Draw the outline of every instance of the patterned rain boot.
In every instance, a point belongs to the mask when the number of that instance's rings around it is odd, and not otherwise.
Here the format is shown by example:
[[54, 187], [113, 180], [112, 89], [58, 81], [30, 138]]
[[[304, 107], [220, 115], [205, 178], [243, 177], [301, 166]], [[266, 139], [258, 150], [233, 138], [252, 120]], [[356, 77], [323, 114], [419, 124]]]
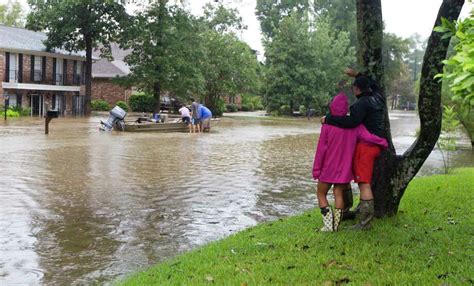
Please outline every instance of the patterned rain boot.
[[333, 218], [333, 229], [334, 231], [338, 231], [339, 226], [343, 217], [343, 213], [344, 213], [343, 209], [337, 209], [337, 207], [334, 211]]
[[359, 223], [351, 227], [351, 229], [356, 230], [368, 230], [372, 228], [371, 223], [370, 223], [374, 216], [374, 200], [370, 200], [366, 201], [361, 199], [360, 204], [360, 218]]
[[321, 212], [323, 220], [323, 225], [324, 225], [320, 230], [320, 231], [325, 232], [332, 232], [333, 230], [333, 214], [332, 209], [328, 206], [329, 207], [325, 207], [321, 208]]

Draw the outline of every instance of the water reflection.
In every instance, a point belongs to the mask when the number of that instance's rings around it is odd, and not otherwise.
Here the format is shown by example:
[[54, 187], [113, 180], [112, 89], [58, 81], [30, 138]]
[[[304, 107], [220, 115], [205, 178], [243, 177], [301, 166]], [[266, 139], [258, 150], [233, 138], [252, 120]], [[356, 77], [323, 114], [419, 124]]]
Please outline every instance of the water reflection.
[[[0, 181], [0, 284], [86, 284], [107, 282], [199, 245], [220, 238], [257, 223], [300, 212], [314, 206], [315, 198], [311, 170], [319, 125], [316, 121], [297, 120], [289, 121], [240, 118], [227, 118], [210, 134], [193, 135], [180, 133], [160, 134], [98, 133], [97, 127], [98, 118], [53, 120], [48, 137], [43, 134], [42, 122], [38, 120], [10, 121], [0, 127], [0, 156], [4, 158]], [[413, 115], [409, 117], [400, 116], [391, 123], [397, 149], [407, 148], [417, 125]], [[472, 151], [457, 154], [457, 161], [472, 166]], [[435, 151], [426, 164], [428, 172], [441, 166]]]

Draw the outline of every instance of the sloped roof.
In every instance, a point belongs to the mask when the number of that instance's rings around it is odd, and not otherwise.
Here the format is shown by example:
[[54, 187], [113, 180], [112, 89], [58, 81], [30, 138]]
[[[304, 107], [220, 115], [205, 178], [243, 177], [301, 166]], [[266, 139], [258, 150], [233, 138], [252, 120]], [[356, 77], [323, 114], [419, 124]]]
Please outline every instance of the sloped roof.
[[48, 51], [43, 43], [47, 38], [46, 34], [42, 32], [37, 32], [21, 28], [6, 26], [0, 23], [0, 49], [7, 49], [25, 51], [33, 51], [40, 52], [53, 53], [71, 56], [85, 57], [85, 51], [75, 52], [69, 52], [65, 50], [59, 49], [55, 49], [51, 51]]
[[[113, 59], [112, 62], [102, 58], [97, 61], [93, 63], [92, 70], [92, 78], [108, 78], [119, 77], [124, 76], [129, 74], [130, 72], [129, 66], [125, 63], [124, 58], [132, 51], [120, 49], [118, 44], [112, 42], [111, 46], [111, 50]], [[98, 58], [100, 57], [100, 50], [93, 51], [93, 55]]]

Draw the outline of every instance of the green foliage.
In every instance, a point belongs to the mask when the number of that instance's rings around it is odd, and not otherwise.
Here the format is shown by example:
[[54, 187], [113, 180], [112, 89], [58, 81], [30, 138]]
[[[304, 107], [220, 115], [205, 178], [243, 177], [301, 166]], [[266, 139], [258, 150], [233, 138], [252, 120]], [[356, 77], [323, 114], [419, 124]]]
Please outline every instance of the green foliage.
[[290, 116], [293, 115], [293, 111], [289, 105], [283, 105], [279, 108], [278, 113], [280, 115], [286, 115]]
[[242, 96], [242, 105], [246, 105], [248, 106], [250, 110], [263, 110], [264, 108], [263, 104], [262, 103], [262, 99], [260, 96], [256, 96], [245, 94], [243, 95]]
[[31, 114], [31, 108], [29, 107], [23, 107], [19, 105], [15, 105], [17, 106], [10, 106], [9, 108], [14, 111], [18, 113], [21, 116], [30, 116]]
[[449, 82], [451, 91], [453, 94], [453, 100], [467, 106], [469, 110], [474, 104], [474, 9], [466, 19], [453, 22], [442, 19], [442, 25], [435, 28], [435, 31], [444, 33], [443, 38], [455, 37], [458, 41], [458, 42], [454, 48], [455, 54], [443, 62], [445, 64], [444, 73], [436, 76], [437, 77], [442, 77]]
[[122, 101], [118, 101], [117, 103], [116, 101], [116, 105], [123, 109], [124, 111], [128, 112], [129, 108], [126, 102]]
[[134, 86], [140, 90], [155, 95], [155, 102], [160, 102], [160, 93], [164, 91], [173, 92], [177, 98], [188, 100], [191, 94], [198, 94], [203, 90], [204, 81], [200, 69], [203, 59], [202, 40], [200, 36], [201, 23], [191, 15], [180, 7], [167, 5], [165, 0], [159, 0], [150, 5], [148, 9], [135, 16], [131, 24], [125, 28], [120, 41], [123, 48], [128, 48], [133, 51], [124, 59], [130, 67], [131, 72], [129, 76], [122, 78], [122, 84], [129, 86]]
[[326, 19], [319, 19], [314, 30], [309, 27], [313, 24], [307, 20], [302, 21], [299, 17], [292, 14], [282, 20], [279, 28], [272, 41], [266, 46], [267, 67], [265, 75], [266, 85], [265, 96], [266, 94], [267, 111], [279, 110], [282, 105], [287, 105], [292, 109], [296, 109], [301, 105], [318, 110], [324, 109], [329, 101], [329, 95], [336, 93], [339, 82], [345, 78], [343, 72], [344, 68], [354, 61], [354, 49], [351, 47], [347, 32], [334, 32]]
[[95, 100], [92, 100], [91, 103], [91, 110], [96, 111], [109, 111], [111, 108], [107, 101], [99, 99]]
[[226, 110], [226, 105], [223, 99], [219, 98], [215, 103], [213, 107], [208, 107], [211, 111], [213, 115], [218, 117], [223, 115], [223, 114]]
[[443, 114], [442, 127], [442, 131], [437, 143], [438, 147], [442, 154], [445, 172], [446, 174], [450, 172], [451, 166], [450, 158], [451, 152], [456, 150], [456, 140], [455, 133], [458, 129], [460, 124], [459, 120], [457, 119], [458, 115], [455, 111], [453, 106], [443, 106], [444, 111]]
[[133, 94], [129, 99], [129, 105], [132, 111], [139, 112], [153, 112], [153, 108], [155, 103], [155, 99], [152, 95], [145, 93], [136, 93], [138, 94]]
[[0, 24], [3, 24], [7, 26], [22, 27], [24, 26], [25, 20], [25, 14], [19, 1], [15, 0], [16, 1], [9, 1], [5, 4], [0, 4]]
[[244, 112], [249, 111], [250, 111], [250, 109], [248, 105], [242, 104], [240, 110], [241, 111], [246, 111]]
[[307, 109], [304, 105], [300, 105], [299, 110], [300, 115], [305, 116], [307, 113]]
[[247, 93], [256, 94], [259, 87], [259, 80], [258, 71], [260, 67], [255, 54], [246, 43], [241, 42], [234, 34], [223, 34], [213, 30], [209, 30], [201, 33], [202, 41], [204, 44], [204, 57], [200, 66], [203, 78], [207, 81], [203, 92], [206, 104], [212, 108], [217, 99], [226, 96], [232, 97]]
[[256, 7], [256, 12], [257, 18], [260, 22], [261, 30], [266, 40], [273, 38], [278, 32], [279, 27], [285, 16], [294, 13], [298, 19], [303, 19], [307, 17], [309, 5], [309, 1], [305, 0], [284, 1], [264, 0], [257, 0]]
[[344, 229], [355, 222], [345, 221], [339, 233], [327, 233], [315, 232], [322, 224], [321, 214], [317, 208], [300, 215], [264, 223], [170, 259], [144, 271], [132, 275], [117, 285], [324, 285], [426, 285], [470, 285], [472, 278], [472, 232], [467, 230], [474, 229], [474, 221], [471, 207], [474, 203], [474, 168], [454, 170], [453, 174], [414, 179], [410, 184], [396, 216], [375, 220], [373, 229], [369, 232], [348, 231]]
[[[13, 118], [20, 117], [20, 113], [19, 112], [12, 109], [13, 108], [8, 108], [7, 111], [7, 117]], [[2, 117], [3, 118], [5, 114], [5, 110], [3, 108], [0, 113], [0, 117]]]
[[237, 105], [233, 104], [227, 104], [226, 107], [226, 111], [229, 112], [236, 112], [240, 109], [239, 108]]

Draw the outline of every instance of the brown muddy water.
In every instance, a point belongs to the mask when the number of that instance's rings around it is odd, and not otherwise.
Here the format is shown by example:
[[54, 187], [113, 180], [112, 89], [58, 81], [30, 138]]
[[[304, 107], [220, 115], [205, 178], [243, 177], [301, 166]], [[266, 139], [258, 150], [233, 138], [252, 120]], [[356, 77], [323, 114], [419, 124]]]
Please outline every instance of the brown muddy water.
[[[36, 284], [57, 285], [107, 283], [192, 248], [223, 237], [261, 222], [302, 212], [314, 206], [315, 198], [311, 170], [313, 157], [320, 126], [317, 121], [238, 117], [224, 118], [211, 134], [192, 135], [183, 133], [158, 134], [154, 133], [102, 133], [98, 131], [99, 117], [72, 119], [54, 119], [50, 126], [50, 135], [44, 135], [43, 121], [31, 119], [13, 120], [0, 124], [0, 154], [1, 158], [0, 185], [0, 285]], [[413, 113], [392, 114], [392, 127], [395, 145], [401, 152], [411, 144], [418, 122]], [[440, 171], [441, 159], [440, 153], [435, 150], [420, 174], [427, 174]], [[454, 154], [455, 165], [472, 167], [474, 156], [470, 149]]]

